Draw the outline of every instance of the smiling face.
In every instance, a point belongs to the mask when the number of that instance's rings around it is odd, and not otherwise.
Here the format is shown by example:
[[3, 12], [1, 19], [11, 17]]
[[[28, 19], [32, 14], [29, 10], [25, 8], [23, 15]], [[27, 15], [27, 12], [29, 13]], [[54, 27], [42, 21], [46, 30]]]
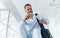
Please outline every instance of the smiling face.
[[33, 8], [29, 5], [25, 7], [25, 10], [27, 14], [32, 13], [33, 13], [32, 9]]

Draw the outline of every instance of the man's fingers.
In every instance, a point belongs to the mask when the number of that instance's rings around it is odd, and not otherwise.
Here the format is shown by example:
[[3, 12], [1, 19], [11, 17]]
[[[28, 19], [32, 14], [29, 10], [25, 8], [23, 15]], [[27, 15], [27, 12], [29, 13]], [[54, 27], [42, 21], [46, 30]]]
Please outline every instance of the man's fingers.
[[25, 20], [29, 19], [30, 16], [28, 14], [26, 17], [25, 15]]
[[28, 13], [25, 17], [25, 20], [30, 19], [28, 18], [32, 17], [32, 13], [29, 14]]
[[42, 19], [38, 22], [44, 24], [46, 22], [44, 21], [46, 20]]

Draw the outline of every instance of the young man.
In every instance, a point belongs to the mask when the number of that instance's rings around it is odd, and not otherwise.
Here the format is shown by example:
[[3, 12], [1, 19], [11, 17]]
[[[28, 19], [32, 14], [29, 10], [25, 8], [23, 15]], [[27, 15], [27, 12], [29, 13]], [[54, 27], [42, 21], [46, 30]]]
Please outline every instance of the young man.
[[[32, 6], [30, 4], [26, 4], [24, 7], [26, 13], [27, 13], [25, 17], [22, 21], [20, 25], [21, 28], [20, 29], [21, 33], [23, 38], [35, 38], [35, 37], [38, 38], [42, 38], [41, 33], [41, 29], [37, 21], [38, 18], [39, 22], [39, 23], [46, 24], [48, 24], [47, 20], [43, 18], [39, 13], [38, 15], [38, 12], [36, 17], [35, 14], [33, 14]], [[36, 33], [34, 37], [34, 34], [34, 30]], [[37, 18], [37, 19], [36, 20], [36, 18]]]

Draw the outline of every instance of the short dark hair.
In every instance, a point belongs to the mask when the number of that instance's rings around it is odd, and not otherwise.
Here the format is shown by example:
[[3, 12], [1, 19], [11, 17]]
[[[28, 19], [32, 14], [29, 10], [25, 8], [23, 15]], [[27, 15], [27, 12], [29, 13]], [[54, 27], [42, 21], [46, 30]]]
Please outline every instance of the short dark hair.
[[31, 4], [25, 4], [24, 8], [26, 8], [26, 6], [31, 6]]

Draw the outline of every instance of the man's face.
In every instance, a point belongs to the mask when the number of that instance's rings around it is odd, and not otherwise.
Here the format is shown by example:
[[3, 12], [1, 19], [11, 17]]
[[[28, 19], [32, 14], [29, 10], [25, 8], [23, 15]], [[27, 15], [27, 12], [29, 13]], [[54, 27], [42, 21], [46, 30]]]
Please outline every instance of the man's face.
[[26, 6], [25, 10], [27, 13], [28, 14], [33, 12], [32, 9], [32, 7], [30, 6]]

